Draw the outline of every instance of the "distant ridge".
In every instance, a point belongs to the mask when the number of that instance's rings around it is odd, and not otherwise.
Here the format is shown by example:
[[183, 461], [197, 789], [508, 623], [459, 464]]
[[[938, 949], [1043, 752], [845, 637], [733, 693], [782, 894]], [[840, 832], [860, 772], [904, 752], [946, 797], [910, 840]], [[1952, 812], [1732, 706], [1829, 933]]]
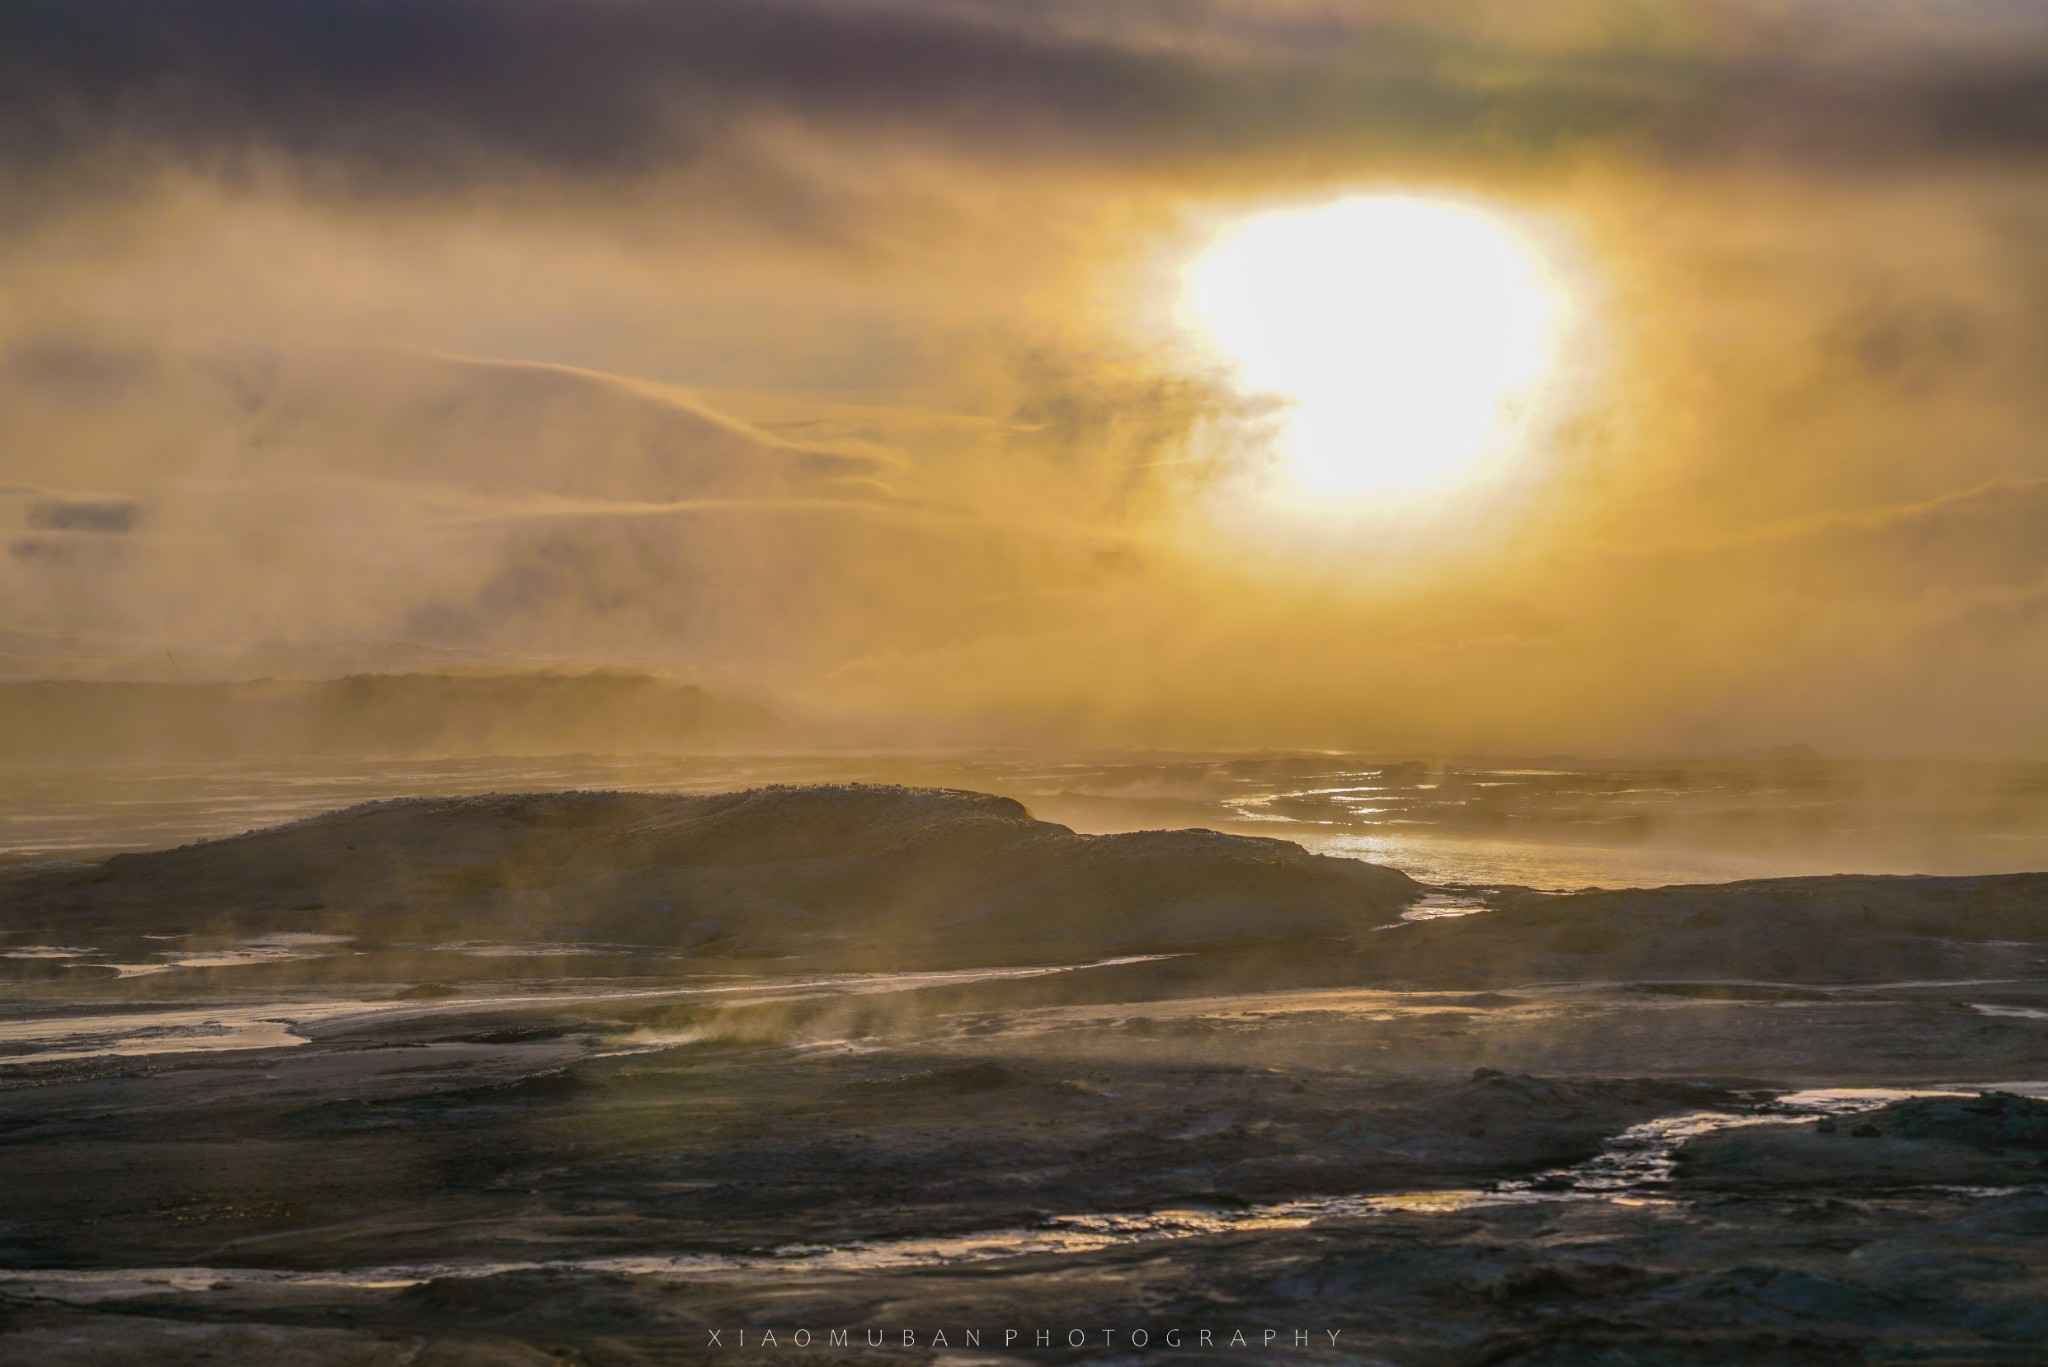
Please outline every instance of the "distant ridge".
[[304, 754], [388, 757], [691, 750], [762, 741], [781, 729], [779, 717], [758, 705], [633, 671], [599, 670], [590, 672], [460, 671], [353, 675], [336, 679], [182, 683], [62, 681], [0, 682], [0, 759], [291, 755]]
[[1398, 870], [1312, 854], [1286, 841], [1189, 829], [1088, 836], [1035, 818], [1012, 798], [955, 790], [836, 783], [703, 794], [574, 791], [383, 800], [233, 837], [84, 865], [45, 866], [0, 876], [0, 923], [54, 945], [179, 931], [222, 935], [343, 934], [369, 946], [441, 940], [595, 944], [721, 959], [811, 954], [819, 962], [928, 966], [1042, 961], [1044, 956], [1158, 952], [1286, 940], [1332, 941], [1394, 922], [1421, 889]]

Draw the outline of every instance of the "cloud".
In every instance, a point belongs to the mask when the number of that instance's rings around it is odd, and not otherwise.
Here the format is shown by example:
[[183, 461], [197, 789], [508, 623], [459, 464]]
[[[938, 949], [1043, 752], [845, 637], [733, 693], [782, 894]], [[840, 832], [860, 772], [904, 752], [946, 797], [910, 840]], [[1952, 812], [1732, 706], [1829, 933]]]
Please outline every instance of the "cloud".
[[[1462, 0], [21, 0], [0, 8], [0, 543], [0, 631], [16, 670], [158, 670], [166, 648], [229, 673], [328, 660], [625, 662], [894, 718], [908, 735], [1133, 743], [1681, 748], [1806, 740], [1841, 751], [1979, 746], [2037, 712], [2048, 470], [2038, 378], [2048, 349], [2039, 95], [2048, 18], [2038, 5]], [[1273, 456], [1226, 369], [1171, 321], [1179, 254], [1229, 216], [1287, 201], [1385, 188], [1487, 201], [1550, 245], [1591, 321], [1560, 426], [1498, 490], [1413, 514], [1293, 518], [1231, 503]]]
[[0, 28], [0, 72], [7, 146], [16, 158], [53, 160], [112, 139], [158, 144], [199, 156], [271, 151], [416, 185], [457, 172], [503, 173], [531, 165], [582, 176], [627, 173], [691, 158], [723, 128], [750, 115], [789, 112], [816, 117], [1010, 132], [1018, 118], [1106, 130], [1184, 112], [1200, 76], [1187, 60], [1138, 54], [1107, 44], [1031, 35], [943, 7], [792, 3], [788, 0], [544, 0], [511, 6], [484, 0], [90, 0], [86, 3], [10, 6]]
[[536, 496], [649, 503], [711, 498], [839, 498], [884, 501], [897, 497], [889, 482], [905, 473], [902, 461], [874, 451], [836, 449], [784, 438], [717, 412], [680, 388], [573, 366], [360, 347], [323, 347], [288, 355], [273, 351], [214, 362], [219, 381], [234, 390], [242, 412], [246, 468], [307, 459], [326, 469], [501, 498]]
[[104, 534], [124, 534], [134, 529], [138, 507], [133, 502], [124, 500], [84, 500], [42, 499], [30, 504], [25, 521], [29, 527], [38, 530], [71, 531]]
[[1098, 540], [1053, 520], [1032, 521], [1014, 499], [1004, 518], [931, 497], [903, 460], [816, 430], [803, 442], [736, 419], [667, 386], [558, 365], [495, 362], [394, 349], [319, 347], [158, 366], [168, 409], [196, 404], [235, 414], [236, 444], [175, 474], [151, 464], [146, 488], [128, 496], [61, 494], [26, 487], [0, 504], [19, 528], [0, 567], [0, 621], [27, 637], [128, 639], [132, 653], [167, 637], [202, 655], [232, 658], [237, 648], [384, 642], [483, 663], [515, 657], [646, 662], [714, 678], [791, 679], [876, 652], [910, 652], [1028, 626], [1046, 599], [1097, 573]]
[[2048, 24], [2014, 6], [1946, 5], [1946, 20], [1818, 3], [1645, 6], [1617, 0], [1517, 8], [1493, 3], [1111, 6], [1069, 0], [1032, 6], [936, 0], [679, 0], [20, 0], [0, 11], [0, 161], [48, 177], [95, 165], [103, 189], [159, 158], [211, 170], [284, 165], [310, 181], [417, 194], [528, 176], [612, 181], [721, 156], [749, 124], [787, 119], [852, 139], [920, 138], [1002, 158], [1023, 154], [1114, 161], [1316, 155], [1321, 148], [1397, 156], [1415, 148], [1486, 158], [1617, 141], [1657, 151], [1934, 156], [2038, 156], [2048, 142], [2040, 92], [2048, 78]]

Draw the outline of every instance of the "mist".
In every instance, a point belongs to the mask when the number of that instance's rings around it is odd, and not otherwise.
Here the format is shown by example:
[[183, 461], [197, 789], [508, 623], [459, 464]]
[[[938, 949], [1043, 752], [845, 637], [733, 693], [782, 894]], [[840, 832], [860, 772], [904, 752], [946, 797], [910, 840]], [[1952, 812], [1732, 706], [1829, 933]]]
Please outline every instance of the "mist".
[[[1342, 4], [1017, 7], [1005, 4], [295, 4], [20, 4], [0, 21], [0, 433], [0, 669], [14, 679], [224, 682], [445, 668], [638, 670], [756, 702], [864, 743], [1706, 752], [1805, 742], [1833, 755], [2048, 756], [2044, 409], [2048, 21], [2021, 6], [1643, 5]], [[1204, 234], [1244, 213], [1372, 191], [1459, 196], [1512, 216], [1551, 245], [1581, 315], [1546, 423], [1505, 480], [1473, 494], [1310, 517], [1262, 506], [1247, 480], [1272, 464], [1271, 424], [1172, 323], [1171, 279]]]

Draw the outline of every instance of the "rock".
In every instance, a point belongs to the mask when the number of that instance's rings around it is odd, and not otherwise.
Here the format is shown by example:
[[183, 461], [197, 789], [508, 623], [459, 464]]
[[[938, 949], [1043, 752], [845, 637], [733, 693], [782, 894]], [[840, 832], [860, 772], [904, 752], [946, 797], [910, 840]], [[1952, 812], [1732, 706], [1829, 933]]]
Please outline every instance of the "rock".
[[1288, 842], [1189, 829], [1088, 836], [1034, 818], [1015, 800], [971, 792], [867, 785], [820, 785], [701, 795], [572, 792], [376, 802], [252, 834], [78, 868], [27, 871], [0, 881], [0, 906], [26, 924], [89, 924], [115, 932], [157, 933], [187, 925], [230, 936], [309, 930], [375, 940], [588, 941], [749, 957], [819, 951], [896, 961], [970, 963], [1313, 938], [1335, 939], [1394, 922], [1420, 888], [1397, 870], [1311, 854]]
[[[1756, 1126], [1705, 1135], [1687, 1142], [1678, 1152], [1685, 1181], [1720, 1188], [1742, 1183], [1763, 1186], [1892, 1190], [1936, 1186], [1999, 1186], [2035, 1183], [2048, 1156], [2048, 1101], [1989, 1091], [1973, 1097], [1919, 1097], [1898, 1101], [1849, 1119], [1823, 1119], [1813, 1126]], [[1846, 1126], [1847, 1135], [1865, 1142], [1846, 1147], [1833, 1138]]]

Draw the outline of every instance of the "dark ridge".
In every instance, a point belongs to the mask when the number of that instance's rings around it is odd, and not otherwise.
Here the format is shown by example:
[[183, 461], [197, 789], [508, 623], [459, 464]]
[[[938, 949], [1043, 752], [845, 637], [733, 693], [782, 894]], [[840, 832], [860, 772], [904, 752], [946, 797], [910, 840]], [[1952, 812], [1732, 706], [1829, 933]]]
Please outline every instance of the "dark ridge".
[[976, 962], [1308, 938], [1337, 939], [1394, 921], [1420, 888], [1397, 870], [1309, 854], [1288, 842], [1194, 830], [1090, 836], [1035, 819], [1015, 800], [964, 791], [831, 784], [708, 795], [577, 792], [381, 801], [246, 835], [81, 866], [16, 871], [0, 888], [0, 902], [41, 933], [113, 936], [181, 930], [223, 936], [307, 931], [355, 935], [363, 946], [439, 939], [590, 943], [741, 958], [801, 953], [903, 963]]

